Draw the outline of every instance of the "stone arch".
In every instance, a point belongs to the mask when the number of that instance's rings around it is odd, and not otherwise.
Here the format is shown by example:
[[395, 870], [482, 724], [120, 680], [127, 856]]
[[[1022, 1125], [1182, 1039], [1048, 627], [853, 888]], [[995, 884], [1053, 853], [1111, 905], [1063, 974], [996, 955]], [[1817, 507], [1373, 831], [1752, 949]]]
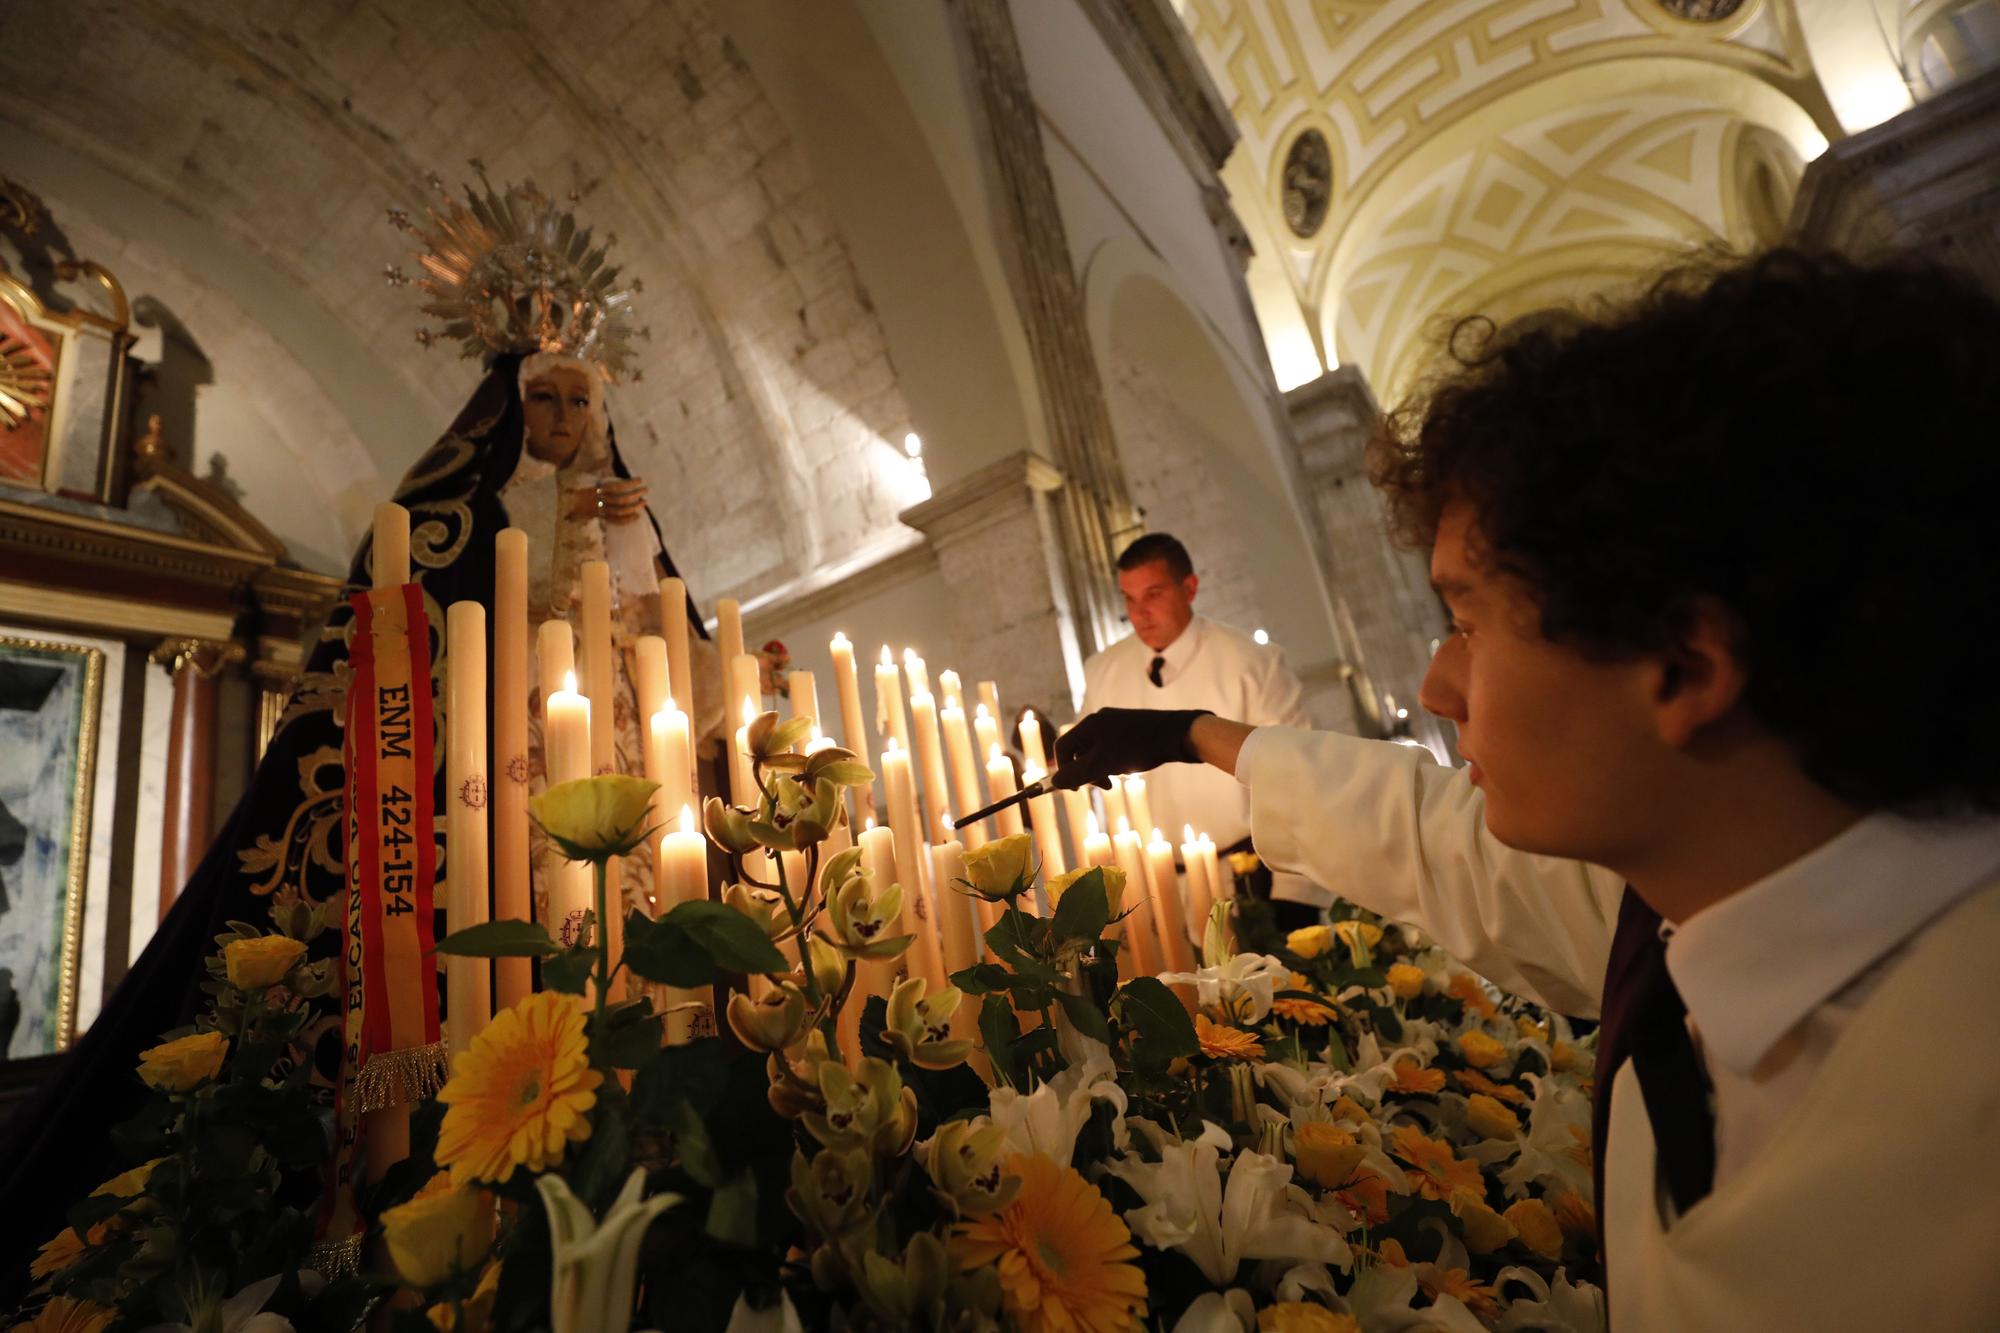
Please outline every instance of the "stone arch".
[[1121, 237], [1097, 248], [1084, 271], [1086, 310], [1094, 349], [1098, 355], [1128, 485], [1151, 529], [1172, 531], [1188, 543], [1204, 573], [1203, 611], [1247, 630], [1264, 626], [1298, 667], [1330, 662], [1339, 656], [1332, 605], [1316, 559], [1287, 458], [1281, 452], [1282, 428], [1274, 419], [1266, 369], [1244, 367], [1184, 297], [1158, 257], [1136, 241]]

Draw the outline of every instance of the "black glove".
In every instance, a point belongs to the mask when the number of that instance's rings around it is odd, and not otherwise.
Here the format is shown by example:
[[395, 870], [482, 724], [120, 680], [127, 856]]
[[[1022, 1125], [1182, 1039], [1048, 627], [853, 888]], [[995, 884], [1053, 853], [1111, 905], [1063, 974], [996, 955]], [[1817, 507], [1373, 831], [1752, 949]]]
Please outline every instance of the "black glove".
[[1210, 710], [1164, 710], [1109, 708], [1089, 714], [1057, 739], [1055, 786], [1074, 789], [1088, 784], [1109, 788], [1111, 775], [1148, 771], [1164, 764], [1200, 761], [1190, 745], [1190, 730], [1196, 718], [1212, 715]]

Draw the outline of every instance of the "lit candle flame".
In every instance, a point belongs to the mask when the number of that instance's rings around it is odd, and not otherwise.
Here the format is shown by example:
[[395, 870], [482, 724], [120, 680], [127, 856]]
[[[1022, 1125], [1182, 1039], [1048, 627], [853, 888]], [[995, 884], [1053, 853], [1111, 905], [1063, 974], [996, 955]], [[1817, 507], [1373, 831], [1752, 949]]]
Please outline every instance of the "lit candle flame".
[[982, 702], [976, 705], [975, 716], [979, 718], [990, 718], [990, 714], [985, 704]]
[[843, 647], [851, 647], [851, 644], [844, 632], [837, 632], [834, 635], [830, 646], [837, 649]]
[[916, 652], [913, 647], [905, 647], [903, 654], [903, 659], [906, 664], [913, 664], [922, 665], [924, 661]]
[[877, 827], [877, 820], [871, 815], [866, 818], [866, 822], [864, 832], [872, 830]]
[[1121, 814], [1118, 820], [1118, 836], [1122, 838], [1131, 834], [1131, 828], [1129, 818]]
[[566, 672], [564, 676], [564, 681], [563, 692], [574, 693], [577, 691], [577, 679], [574, 672]]
[[1033, 709], [1023, 709], [1022, 720], [1023, 727], [1032, 727], [1037, 719]]
[[1095, 838], [1103, 836], [1095, 812], [1088, 812], [1086, 818], [1086, 838]]
[[695, 815], [690, 805], [684, 803], [679, 817], [680, 831], [684, 834], [691, 834], [695, 832]]
[[1197, 843], [1197, 838], [1191, 824], [1184, 824], [1184, 842], [1191, 843]]
[[989, 763], [994, 763], [1003, 762], [1003, 752], [1001, 747], [997, 742], [990, 746]]
[[899, 749], [897, 737], [892, 734], [886, 738], [883, 753], [885, 757], [890, 754], [898, 752]]
[[1156, 827], [1151, 831], [1151, 843], [1166, 843], [1167, 841], [1164, 836], [1163, 831]]
[[750, 696], [745, 695], [742, 702], [742, 714], [743, 722], [746, 727], [755, 720], [758, 715]]
[[668, 724], [668, 708], [654, 712], [650, 719], [651, 730], [656, 733], [664, 732]]
[[893, 666], [893, 658], [890, 647], [884, 644], [881, 650], [881, 664], [885, 666]]

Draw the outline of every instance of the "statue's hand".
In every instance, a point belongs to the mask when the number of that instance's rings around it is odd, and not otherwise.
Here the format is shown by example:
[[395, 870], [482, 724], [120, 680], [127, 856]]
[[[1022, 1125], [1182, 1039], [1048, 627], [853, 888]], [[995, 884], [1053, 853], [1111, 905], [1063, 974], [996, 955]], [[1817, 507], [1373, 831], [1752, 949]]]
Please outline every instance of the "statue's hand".
[[596, 492], [601, 515], [606, 523], [627, 524], [636, 521], [645, 513], [647, 486], [642, 478], [608, 480], [599, 484]]

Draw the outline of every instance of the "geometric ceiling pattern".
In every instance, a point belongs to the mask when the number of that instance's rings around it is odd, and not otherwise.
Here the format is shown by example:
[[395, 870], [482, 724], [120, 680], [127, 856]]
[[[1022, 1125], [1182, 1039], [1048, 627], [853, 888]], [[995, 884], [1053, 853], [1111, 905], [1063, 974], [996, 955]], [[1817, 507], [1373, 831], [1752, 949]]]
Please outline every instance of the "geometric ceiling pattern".
[[[1652, 0], [1183, 0], [1180, 14], [1242, 133], [1224, 176], [1256, 250], [1250, 282], [1282, 382], [1293, 383], [1338, 363], [1358, 363], [1382, 397], [1396, 392], [1423, 357], [1416, 341], [1469, 300], [1512, 306], [1540, 294], [1569, 295], [1639, 271], [1671, 251], [1719, 239], [1741, 244], [1769, 236], [1803, 164], [1837, 129], [1790, 2], [1748, 0], [1719, 22], [1684, 22]], [[1301, 238], [1284, 218], [1287, 155], [1308, 130], [1326, 141], [1325, 221]], [[1283, 338], [1308, 347], [1306, 370], [1287, 374], [1283, 354]]]

